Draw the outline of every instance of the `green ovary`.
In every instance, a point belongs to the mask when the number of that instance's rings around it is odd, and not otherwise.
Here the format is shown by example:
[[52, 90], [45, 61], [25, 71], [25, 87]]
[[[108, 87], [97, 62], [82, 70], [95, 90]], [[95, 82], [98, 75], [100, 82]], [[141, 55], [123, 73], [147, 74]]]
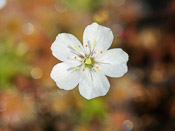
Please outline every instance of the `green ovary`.
[[86, 58], [84, 62], [86, 67], [91, 68], [93, 66], [93, 62], [91, 58]]

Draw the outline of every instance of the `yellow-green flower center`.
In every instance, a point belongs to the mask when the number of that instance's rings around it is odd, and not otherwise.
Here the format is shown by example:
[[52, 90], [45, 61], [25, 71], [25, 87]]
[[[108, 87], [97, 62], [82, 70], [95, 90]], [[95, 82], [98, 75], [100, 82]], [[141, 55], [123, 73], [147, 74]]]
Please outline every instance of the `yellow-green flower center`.
[[84, 61], [86, 67], [91, 68], [93, 65], [93, 60], [90, 58], [86, 58]]
[[92, 61], [91, 58], [86, 58], [85, 60], [85, 64], [88, 65], [92, 65]]

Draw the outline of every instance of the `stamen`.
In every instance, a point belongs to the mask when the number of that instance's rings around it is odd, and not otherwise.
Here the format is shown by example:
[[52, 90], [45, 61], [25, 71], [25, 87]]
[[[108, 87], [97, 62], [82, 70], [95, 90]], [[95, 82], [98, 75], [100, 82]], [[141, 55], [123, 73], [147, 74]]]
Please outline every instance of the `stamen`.
[[74, 58], [75, 59], [77, 59], [76, 55]]
[[97, 69], [100, 67], [96, 66]]
[[77, 67], [76, 67], [72, 70], [75, 71], [79, 68]]
[[80, 50], [75, 44], [74, 47], [79, 53], [80, 51]]
[[95, 68], [98, 70], [96, 71], [102, 72], [99, 68]]
[[85, 69], [82, 70], [85, 71]]
[[87, 43], [85, 46], [86, 47], [88, 47]]
[[100, 51], [101, 55], [103, 52], [104, 51]]
[[96, 39], [93, 44], [93, 48], [95, 48], [96, 44]]

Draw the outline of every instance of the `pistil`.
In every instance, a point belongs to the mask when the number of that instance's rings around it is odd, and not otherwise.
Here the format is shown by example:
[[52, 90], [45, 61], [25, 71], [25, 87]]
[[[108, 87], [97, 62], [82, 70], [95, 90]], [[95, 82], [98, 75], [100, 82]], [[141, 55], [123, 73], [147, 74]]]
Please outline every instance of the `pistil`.
[[92, 68], [93, 64], [93, 60], [90, 58], [86, 58], [84, 61], [85, 67], [89, 68], [90, 70]]

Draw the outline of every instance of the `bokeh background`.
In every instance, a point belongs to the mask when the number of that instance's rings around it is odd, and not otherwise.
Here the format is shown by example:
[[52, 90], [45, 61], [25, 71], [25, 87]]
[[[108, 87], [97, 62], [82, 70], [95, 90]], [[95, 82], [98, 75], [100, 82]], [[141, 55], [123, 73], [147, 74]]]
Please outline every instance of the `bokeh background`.
[[[0, 0], [0, 131], [174, 131], [175, 129], [175, 0]], [[50, 77], [50, 73], [53, 66], [59, 62], [51, 53], [50, 46], [55, 39], [58, 33], [65, 32], [74, 34], [81, 42], [84, 29], [86, 26], [94, 21], [111, 28], [115, 37], [111, 48], [121, 48], [129, 54], [130, 58], [128, 63], [129, 69], [128, 73], [121, 78], [109, 78], [111, 85], [110, 90], [106, 96], [93, 99], [94, 100], [87, 100], [81, 97], [77, 88], [70, 91], [66, 91], [58, 89], [54, 82]]]

